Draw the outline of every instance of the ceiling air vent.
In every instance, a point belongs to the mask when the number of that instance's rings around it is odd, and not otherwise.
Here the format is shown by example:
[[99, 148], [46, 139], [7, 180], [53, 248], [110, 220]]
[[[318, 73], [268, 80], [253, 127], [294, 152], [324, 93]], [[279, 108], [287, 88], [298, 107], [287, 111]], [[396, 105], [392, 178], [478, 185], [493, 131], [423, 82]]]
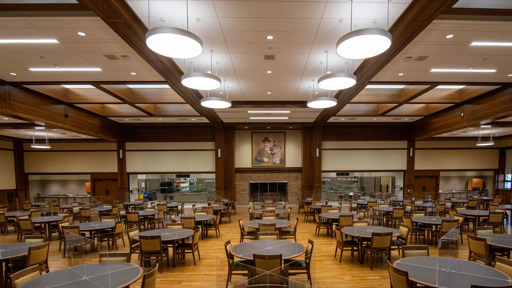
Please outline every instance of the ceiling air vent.
[[103, 54], [103, 56], [109, 60], [120, 60], [116, 55], [112, 54]]
[[136, 122], [143, 121], [139, 118], [131, 118], [130, 121], [132, 121]]
[[424, 61], [430, 56], [419, 56], [415, 58], [414, 61]]
[[182, 121], [190, 121], [190, 119], [188, 118], [180, 118], [177, 120]]
[[348, 119], [347, 117], [347, 120], [351, 121], [355, 121], [359, 118], [352, 117], [349, 117]]
[[271, 54], [265, 54], [264, 56], [264, 60], [275, 60], [275, 55]]
[[414, 57], [408, 56], [403, 58], [403, 62], [410, 62], [414, 59], [412, 58]]

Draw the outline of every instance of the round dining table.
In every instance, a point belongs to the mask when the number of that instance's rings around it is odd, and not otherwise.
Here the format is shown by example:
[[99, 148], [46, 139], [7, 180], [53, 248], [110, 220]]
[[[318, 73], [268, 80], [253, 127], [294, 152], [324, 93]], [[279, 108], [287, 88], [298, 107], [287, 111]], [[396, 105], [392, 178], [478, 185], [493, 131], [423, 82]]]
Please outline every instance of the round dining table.
[[487, 244], [501, 248], [512, 249], [512, 235], [508, 234], [492, 234], [488, 235], [481, 235], [477, 237], [486, 238], [487, 240]]
[[265, 211], [274, 211], [276, 215], [278, 214], [282, 214], [286, 213], [286, 209], [279, 208], [275, 209], [268, 209], [262, 208], [264, 209], [257, 209], [252, 212], [255, 214], [261, 214]]
[[[186, 217], [191, 217], [193, 216], [195, 218], [196, 222], [201, 222], [208, 221], [214, 219], [215, 219], [215, 215], [205, 214], [195, 214], [193, 215], [183, 215]], [[176, 221], [180, 221], [182, 216], [178, 216], [174, 218]]]
[[63, 220], [65, 218], [62, 216], [43, 216], [41, 217], [32, 217], [31, 219], [33, 224], [40, 224], [44, 225], [44, 230], [47, 235], [48, 242], [52, 240], [52, 234], [50, 224], [52, 223], [56, 223], [59, 221]]
[[283, 240], [257, 240], [253, 241], [245, 242], [235, 245], [233, 245], [231, 249], [231, 253], [235, 256], [242, 259], [252, 260], [254, 254], [271, 255], [277, 255], [281, 254], [283, 259], [291, 259], [304, 254], [306, 249], [305, 246], [299, 243]]
[[400, 231], [396, 229], [387, 227], [379, 226], [349, 226], [341, 229], [342, 233], [359, 239], [359, 254], [358, 252], [360, 264], [364, 264], [364, 256], [362, 252], [363, 250], [363, 243], [368, 242], [374, 232], [381, 233], [392, 232], [392, 237], [396, 237], [400, 235]]
[[31, 213], [31, 211], [10, 211], [5, 213], [5, 216], [9, 218], [14, 217], [20, 217], [29, 216]]
[[359, 217], [359, 215], [357, 214], [352, 213], [348, 212], [332, 212], [330, 213], [321, 213], [319, 216], [322, 218], [324, 218], [332, 220], [338, 220], [339, 218], [339, 216], [348, 216], [352, 215], [354, 217]]
[[112, 288], [110, 287], [127, 287], [138, 280], [143, 275], [143, 269], [138, 265], [126, 263], [109, 262], [111, 263], [98, 263], [75, 266], [42, 275], [25, 283], [22, 287], [27, 288], [56, 287], [72, 287], [76, 288], [85, 287]]
[[258, 228], [260, 224], [276, 224], [276, 229], [281, 229], [287, 227], [291, 225], [291, 222], [287, 220], [275, 219], [267, 219], [263, 220], [254, 220], [246, 222], [245, 225], [248, 227], [257, 229]]
[[432, 234], [431, 236], [432, 231], [436, 230], [437, 226], [441, 225], [442, 224], [442, 220], [453, 220], [452, 218], [435, 216], [412, 216], [411, 219], [413, 223], [423, 224], [428, 226], [428, 229], [426, 229], [427, 235], [428, 233], [427, 238], [430, 244], [432, 239]]
[[430, 287], [470, 288], [472, 284], [488, 287], [496, 287], [505, 286], [510, 284], [510, 278], [503, 273], [491, 267], [474, 262], [452, 258], [444, 257], [422, 256], [416, 257], [408, 257], [397, 260], [393, 265], [397, 268], [408, 272], [409, 277], [411, 281]]
[[488, 217], [489, 215], [489, 211], [487, 210], [457, 210], [457, 213], [460, 214], [464, 216], [471, 217], [475, 218], [475, 221], [473, 225], [473, 231], [476, 231], [476, 227], [479, 226], [480, 221], [480, 217]]
[[176, 243], [178, 240], [185, 239], [194, 235], [194, 230], [190, 229], [156, 229], [158, 230], [153, 230], [141, 232], [133, 236], [133, 240], [140, 241], [140, 235], [145, 236], [156, 236], [160, 235], [163, 243], [173, 246], [173, 267], [176, 267]]
[[4, 244], [0, 245], [0, 287], [5, 287], [4, 272], [4, 266], [3, 262], [6, 262], [13, 258], [27, 255], [29, 247], [40, 245], [40, 243], [29, 243], [24, 242], [20, 243], [14, 243]]
[[[101, 233], [101, 231], [109, 229], [114, 229], [116, 222], [114, 221], [101, 221], [97, 222], [90, 222], [76, 223], [72, 225], [75, 226], [79, 226], [80, 228], [80, 232], [89, 232], [90, 234], [90, 239], [93, 240], [95, 236], [94, 235]], [[91, 250], [94, 250], [94, 242], [92, 242], [91, 246]]]

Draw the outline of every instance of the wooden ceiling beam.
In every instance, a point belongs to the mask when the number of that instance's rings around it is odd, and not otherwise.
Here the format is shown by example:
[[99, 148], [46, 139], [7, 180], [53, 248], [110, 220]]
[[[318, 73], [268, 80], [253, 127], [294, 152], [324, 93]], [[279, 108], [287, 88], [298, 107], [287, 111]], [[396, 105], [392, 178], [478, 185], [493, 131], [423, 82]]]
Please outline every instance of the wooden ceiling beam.
[[[379, 116], [383, 116], [393, 111], [415, 99], [421, 96], [435, 88], [435, 85], [432, 85], [422, 90], [415, 94], [410, 97], [407, 98], [397, 105], [386, 110], [379, 114]], [[413, 104], [417, 104], [415, 103], [410, 103]]]
[[156, 71], [162, 76], [176, 93], [182, 97], [190, 106], [214, 125], [221, 125], [223, 120], [216, 114], [214, 110], [203, 107], [200, 102], [203, 97], [198, 91], [187, 88], [181, 84], [181, 77], [183, 73], [177, 64], [170, 58], [165, 57], [155, 53], [146, 46], [145, 39], [147, 28], [126, 2], [125, 0], [112, 0], [108, 1], [102, 0], [77, 0], [81, 3], [93, 11], [116, 33]]
[[493, 121], [512, 116], [512, 85], [507, 85], [483, 94], [483, 95], [477, 98], [466, 101], [460, 104], [433, 114], [415, 122], [412, 125], [411, 133], [412, 139], [419, 140], [425, 139], [433, 136], [468, 127], [474, 127], [489, 123]]
[[439, 18], [443, 20], [469, 20], [492, 21], [512, 21], [512, 9], [503, 9], [481, 8], [467, 8], [447, 7], [441, 14]]
[[144, 113], [149, 116], [154, 116], [156, 115], [152, 112], [147, 110], [133, 103], [124, 97], [108, 89], [96, 84], [91, 85], [101, 91], [119, 100], [135, 109]]
[[368, 83], [412, 41], [418, 35], [433, 21], [444, 11], [458, 2], [457, 0], [434, 0], [430, 1], [418, 0], [413, 0], [389, 30], [392, 35], [392, 43], [390, 48], [385, 52], [377, 56], [370, 58], [364, 60], [354, 73], [357, 78], [357, 84], [351, 88], [338, 92], [335, 97], [338, 99], [338, 104], [331, 108], [323, 110], [319, 115], [315, 121], [315, 125], [324, 125], [330, 118], [334, 116], [360, 92], [365, 88]]
[[23, 87], [15, 87], [2, 82], [0, 85], [0, 114], [9, 117], [11, 117], [39, 125], [48, 126], [91, 136], [110, 141], [117, 141], [121, 139], [121, 129], [118, 123], [82, 109], [71, 106], [58, 100], [43, 96]]

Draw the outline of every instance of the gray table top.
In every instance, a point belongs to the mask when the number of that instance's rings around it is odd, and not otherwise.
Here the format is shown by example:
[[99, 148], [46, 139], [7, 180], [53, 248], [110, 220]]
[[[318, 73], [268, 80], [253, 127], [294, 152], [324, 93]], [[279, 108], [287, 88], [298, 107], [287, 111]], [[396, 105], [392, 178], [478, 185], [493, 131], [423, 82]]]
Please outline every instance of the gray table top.
[[75, 224], [72, 226], [77, 225], [80, 227], [80, 231], [93, 231], [106, 229], [110, 229], [115, 227], [116, 223], [115, 221], [104, 221], [102, 222], [87, 222]]
[[157, 215], [158, 213], [158, 211], [154, 210], [142, 210], [138, 211], [135, 212], [138, 212], [139, 216], [144, 217]]
[[486, 238], [487, 239], [487, 243], [490, 245], [496, 246], [504, 248], [512, 249], [512, 235], [508, 234], [494, 234], [490, 235], [482, 235], [478, 237]]
[[61, 210], [62, 209], [70, 209], [74, 207], [79, 207], [82, 205], [74, 204], [64, 204], [59, 206]]
[[451, 218], [446, 217], [430, 216], [414, 216], [411, 218], [413, 222], [421, 223], [422, 224], [437, 225], [441, 225], [443, 219], [444, 220], [454, 220]]
[[432, 208], [436, 206], [436, 204], [431, 202], [426, 202], [428, 203], [418, 203], [414, 205], [417, 207], [423, 207]]
[[[204, 215], [183, 215], [186, 217], [195, 217], [196, 221], [207, 221], [213, 219], [215, 219], [215, 215], [211, 215], [208, 214]], [[181, 220], [181, 216], [178, 216], [174, 218], [176, 221], [180, 221]]]
[[286, 209], [257, 209], [252, 212], [255, 214], [262, 214], [264, 210], [265, 211], [275, 211], [275, 214], [279, 214], [286, 213]]
[[[387, 212], [389, 212], [387, 213], [392, 212], [394, 208], [397, 208], [395, 207], [375, 207], [373, 209], [376, 211]], [[410, 209], [408, 208], [406, 208], [405, 211], [410, 211]]]
[[337, 213], [321, 213], [319, 216], [323, 218], [331, 219], [335, 219], [335, 220], [339, 219], [339, 217], [340, 215], [344, 216], [348, 216], [350, 215], [358, 217], [360, 216], [352, 213], [346, 212], [339, 212]]
[[201, 209], [204, 210], [205, 208], [206, 207], [213, 207], [214, 212], [215, 211], [219, 211], [224, 210], [228, 207], [225, 206], [201, 206]]
[[92, 211], [105, 212], [112, 211], [112, 207], [110, 206], [104, 206], [102, 207], [98, 207], [90, 208], [90, 211]]
[[462, 215], [469, 216], [487, 216], [489, 215], [489, 211], [487, 210], [457, 210], [457, 213]]
[[145, 236], [154, 236], [161, 235], [162, 239], [163, 242], [168, 241], [173, 241], [175, 240], [187, 238], [193, 236], [194, 232], [194, 230], [190, 229], [159, 229], [155, 230], [145, 231], [134, 235], [133, 238], [134, 240], [139, 241], [139, 237], [140, 235]]
[[258, 228], [259, 226], [259, 224], [271, 224], [275, 223], [276, 224], [276, 228], [278, 229], [290, 226], [291, 224], [291, 222], [287, 220], [273, 219], [268, 219], [264, 220], [254, 220], [246, 222], [245, 225], [252, 228]]
[[338, 206], [333, 205], [309, 205], [309, 208], [314, 209], [321, 209], [322, 207], [323, 206], [327, 206], [331, 208], [335, 208]]
[[500, 205], [496, 208], [501, 209], [503, 209], [512, 210], [512, 205]]
[[71, 287], [75, 288], [96, 287], [108, 288], [113, 287], [124, 287], [129, 285], [136, 281], [142, 276], [143, 270], [140, 266], [127, 263], [98, 263], [94, 264], [89, 264], [71, 267], [53, 272], [44, 274], [24, 284], [24, 288], [59, 287]]
[[393, 232], [393, 237], [399, 236], [400, 235], [400, 231], [396, 229], [386, 227], [378, 226], [348, 226], [350, 227], [345, 227], [342, 229], [342, 233], [352, 236], [356, 237], [367, 238], [371, 238], [373, 232], [382, 233], [389, 232]]
[[238, 244], [233, 246], [231, 250], [232, 254], [239, 258], [253, 260], [253, 254], [272, 255], [276, 255], [281, 254], [283, 259], [288, 259], [296, 257], [302, 255], [305, 251], [305, 246], [299, 243], [283, 240], [256, 240]]
[[468, 203], [468, 200], [464, 199], [455, 199], [450, 201], [453, 203]]
[[15, 257], [26, 255], [28, 252], [28, 248], [34, 246], [40, 245], [40, 243], [27, 243], [23, 242], [21, 243], [14, 243], [4, 244], [0, 245], [0, 260], [4, 260], [9, 259]]
[[489, 287], [494, 287], [505, 286], [509, 284], [509, 278], [504, 274], [493, 268], [473, 262], [458, 259], [443, 257], [422, 256], [420, 257], [409, 257], [400, 259], [395, 262], [394, 266], [400, 269], [408, 272], [410, 279], [416, 282], [433, 287], [468, 288], [473, 284]]
[[63, 216], [44, 216], [40, 217], [35, 217], [31, 218], [33, 223], [46, 223], [57, 222], [63, 220]]
[[7, 217], [16, 217], [27, 216], [31, 214], [31, 212], [29, 211], [12, 211], [10, 212], [6, 212], [5, 215]]

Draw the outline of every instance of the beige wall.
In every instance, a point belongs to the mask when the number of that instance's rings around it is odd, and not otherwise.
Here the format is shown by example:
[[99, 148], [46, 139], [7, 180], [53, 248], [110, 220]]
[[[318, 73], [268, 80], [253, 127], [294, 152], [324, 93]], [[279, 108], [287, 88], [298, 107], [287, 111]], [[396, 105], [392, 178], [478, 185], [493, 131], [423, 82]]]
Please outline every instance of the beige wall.
[[93, 152], [89, 151], [79, 152], [67, 152], [49, 151], [41, 152], [29, 151], [24, 153], [25, 161], [25, 171], [28, 173], [66, 173], [117, 172], [117, 153], [114, 151], [103, 151]]
[[388, 148], [393, 149], [391, 148], [406, 149], [407, 147], [407, 141], [322, 141], [322, 149], [377, 149]]
[[[265, 131], [245, 131], [237, 130], [235, 136], [235, 168], [247, 168], [252, 167], [252, 132], [267, 132]], [[302, 138], [301, 131], [297, 130], [286, 131], [285, 150], [285, 167], [302, 167]]]
[[[0, 190], [5, 189], [15, 189], [16, 187], [15, 175], [14, 156], [14, 151], [10, 150], [0, 150]], [[0, 146], [1, 144], [3, 146], [2, 142], [0, 142]], [[5, 145], [7, 147], [10, 145]], [[12, 149], [12, 144], [11, 147]]]
[[407, 151], [405, 150], [322, 150], [322, 170], [327, 171], [351, 171], [360, 170], [365, 171], [388, 170], [406, 170], [407, 164]]
[[415, 170], [435, 170], [442, 169], [440, 170], [461, 169], [467, 170], [478, 169], [498, 169], [499, 149], [466, 149], [462, 150], [452, 149], [448, 150], [416, 150], [415, 165]]
[[[210, 172], [215, 171], [215, 142], [166, 142], [164, 143], [126, 143], [127, 152], [126, 153], [127, 173], [133, 173], [170, 172]], [[133, 151], [135, 150], [145, 150], [143, 151]]]

